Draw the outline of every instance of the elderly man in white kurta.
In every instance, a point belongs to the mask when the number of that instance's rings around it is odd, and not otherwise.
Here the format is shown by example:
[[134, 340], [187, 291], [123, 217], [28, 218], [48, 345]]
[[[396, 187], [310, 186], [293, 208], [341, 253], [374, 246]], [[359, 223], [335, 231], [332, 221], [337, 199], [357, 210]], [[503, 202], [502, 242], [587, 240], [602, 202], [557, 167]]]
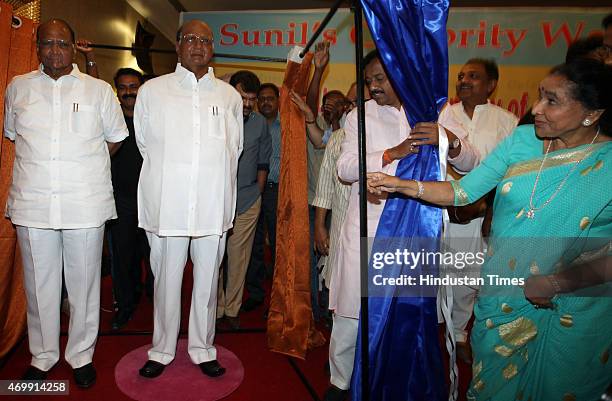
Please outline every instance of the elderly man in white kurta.
[[152, 378], [158, 376], [174, 358], [179, 330], [182, 275], [189, 251], [193, 262], [193, 285], [188, 334], [188, 351], [192, 362], [199, 365], [203, 373], [209, 376], [221, 376], [226, 370], [217, 363], [216, 349], [213, 345], [215, 330], [216, 295], [219, 266], [225, 250], [226, 232], [231, 228], [235, 210], [237, 166], [243, 143], [243, 109], [241, 97], [233, 87], [216, 77], [208, 64], [212, 56], [212, 33], [209, 27], [201, 21], [189, 21], [182, 26], [177, 35], [177, 51], [180, 63], [174, 72], [149, 81], [141, 87], [136, 103], [134, 120], [137, 143], [143, 158], [138, 190], [139, 226], [146, 231], [151, 247], [150, 261], [155, 280], [153, 345], [148, 354], [149, 359], [140, 371], [141, 376]]
[[[341, 230], [337, 268], [333, 270], [330, 282], [330, 310], [334, 311], [334, 320], [330, 343], [330, 385], [324, 397], [325, 401], [343, 400], [348, 394], [353, 367], [360, 308], [360, 260], [359, 199], [359, 169], [357, 119], [357, 110], [353, 110], [347, 117], [345, 128], [346, 133], [337, 165], [338, 177], [343, 181], [352, 184], [347, 214]], [[365, 104], [366, 141], [367, 153], [366, 159], [367, 171], [380, 171], [393, 175], [400, 159], [418, 151], [418, 146], [411, 145], [412, 141], [409, 137], [411, 130], [404, 109], [391, 84], [376, 52], [372, 52], [364, 59], [365, 71], [365, 79], [372, 99]], [[384, 208], [386, 196], [373, 196], [368, 193], [367, 211], [368, 237], [375, 237], [378, 222]], [[441, 154], [446, 154], [448, 143], [447, 135], [432, 123], [430, 135], [437, 135]], [[441, 171], [446, 171], [445, 157], [441, 157]]]
[[7, 214], [15, 225], [23, 262], [27, 307], [28, 339], [32, 358], [30, 367], [23, 376], [23, 380], [43, 380], [59, 359], [60, 307], [63, 271], [70, 307], [70, 319], [65, 358], [73, 369], [76, 385], [89, 388], [95, 381], [96, 374], [92, 361], [99, 326], [101, 253], [105, 221], [116, 217], [111, 180], [109, 151], [129, 135], [120, 107], [110, 85], [80, 72], [72, 62], [75, 52], [73, 31], [63, 20], [52, 20], [40, 25], [37, 34], [37, 51], [41, 64], [38, 70], [14, 78], [6, 90], [4, 128], [6, 137], [16, 142], [12, 182], [8, 196]]
[[[460, 70], [456, 84], [456, 93], [461, 101], [452, 105], [447, 105], [440, 114], [438, 123], [456, 134], [458, 140], [449, 147], [459, 149], [459, 154], [455, 157], [449, 157], [448, 162], [457, 172], [466, 173], [473, 169], [507, 136], [511, 134], [518, 122], [518, 118], [510, 112], [488, 101], [489, 97], [495, 89], [499, 78], [498, 68], [494, 61], [483, 59], [470, 59]], [[457, 356], [467, 364], [472, 363], [466, 328], [468, 322], [472, 315], [477, 289], [465, 285], [452, 287], [452, 320], [457, 347]], [[485, 246], [481, 233], [484, 216], [472, 213], [470, 216], [453, 216], [457, 209], [452, 208], [450, 212], [451, 218], [456, 217], [455, 223], [447, 221], [444, 228], [444, 237], [448, 238], [451, 249], [464, 252], [482, 252]], [[477, 277], [481, 276], [479, 266], [471, 266], [469, 271], [459, 273]], [[449, 174], [446, 179], [451, 180], [454, 178]], [[456, 221], [461, 218], [461, 225]]]

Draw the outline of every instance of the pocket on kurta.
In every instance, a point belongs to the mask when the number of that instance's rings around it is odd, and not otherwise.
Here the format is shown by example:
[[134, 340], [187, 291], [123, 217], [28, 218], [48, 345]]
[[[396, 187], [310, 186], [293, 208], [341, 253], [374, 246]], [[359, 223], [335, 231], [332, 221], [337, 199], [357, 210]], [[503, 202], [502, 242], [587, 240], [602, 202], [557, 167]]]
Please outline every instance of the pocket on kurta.
[[225, 139], [226, 135], [226, 110], [221, 107], [214, 105], [208, 105], [208, 130], [207, 134], [212, 137], [220, 139]]
[[94, 106], [74, 103], [70, 112], [69, 125], [69, 131], [78, 135], [86, 139], [90, 139], [99, 136], [100, 130], [99, 116]]

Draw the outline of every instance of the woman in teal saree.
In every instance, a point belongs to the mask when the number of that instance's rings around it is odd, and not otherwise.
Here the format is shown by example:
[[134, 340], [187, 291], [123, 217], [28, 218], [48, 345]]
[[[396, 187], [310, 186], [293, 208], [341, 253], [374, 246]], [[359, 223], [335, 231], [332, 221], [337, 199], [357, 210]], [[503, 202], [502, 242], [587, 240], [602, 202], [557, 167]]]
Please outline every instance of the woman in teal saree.
[[533, 109], [535, 125], [520, 126], [476, 168], [457, 182], [420, 182], [374, 173], [368, 174], [368, 189], [373, 193], [397, 191], [434, 204], [460, 206], [474, 202], [494, 187], [496, 192], [488, 257], [482, 269], [482, 276], [489, 285], [489, 276], [512, 278], [520, 285], [498, 286], [486, 285], [482, 288], [476, 305], [472, 339], [474, 358], [472, 383], [467, 395], [469, 400], [492, 401], [520, 400], [531, 401], [593, 401], [599, 399], [612, 382], [612, 295], [610, 291], [612, 265], [610, 261], [612, 229], [612, 69], [592, 60], [579, 60], [554, 68], [539, 86], [540, 97]]

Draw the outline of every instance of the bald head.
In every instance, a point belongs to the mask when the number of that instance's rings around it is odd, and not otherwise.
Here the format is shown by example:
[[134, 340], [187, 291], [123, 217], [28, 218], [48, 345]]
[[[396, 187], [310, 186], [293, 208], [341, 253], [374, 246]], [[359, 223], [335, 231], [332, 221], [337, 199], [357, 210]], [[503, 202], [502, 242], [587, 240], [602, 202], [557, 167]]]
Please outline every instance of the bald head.
[[205, 22], [198, 20], [191, 20], [184, 22], [179, 28], [177, 32], [176, 39], [178, 43], [181, 39], [184, 33], [184, 31], [189, 30], [192, 26], [196, 26], [202, 29], [204, 29], [208, 31], [211, 37], [212, 37], [212, 31], [209, 26]]
[[74, 31], [66, 21], [61, 19], [53, 18], [39, 25], [37, 29], [36, 34], [37, 41], [40, 41], [41, 32], [44, 32], [50, 28], [53, 28], [67, 31], [73, 43], [75, 42], [75, 35]]

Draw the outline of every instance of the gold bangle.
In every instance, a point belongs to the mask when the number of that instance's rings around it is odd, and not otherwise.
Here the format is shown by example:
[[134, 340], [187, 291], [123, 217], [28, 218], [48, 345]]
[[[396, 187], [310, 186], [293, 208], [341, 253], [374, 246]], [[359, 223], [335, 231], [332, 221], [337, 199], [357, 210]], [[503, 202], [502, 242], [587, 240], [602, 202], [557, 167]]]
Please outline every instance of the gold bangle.
[[549, 282], [552, 286], [556, 294], [558, 294], [562, 293], [562, 289], [560, 284], [556, 278], [552, 275], [547, 275], [546, 277]]
[[424, 186], [421, 181], [415, 180], [418, 189], [415, 198], [420, 200], [424, 193]]

